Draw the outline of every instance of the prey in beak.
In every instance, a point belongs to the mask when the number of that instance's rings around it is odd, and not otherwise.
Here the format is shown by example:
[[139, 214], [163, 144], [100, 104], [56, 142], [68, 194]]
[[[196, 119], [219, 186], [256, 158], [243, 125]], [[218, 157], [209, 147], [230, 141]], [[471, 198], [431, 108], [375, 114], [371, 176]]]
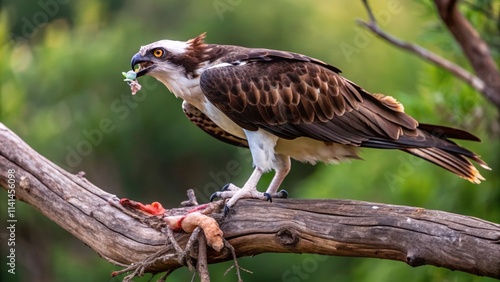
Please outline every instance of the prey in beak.
[[125, 81], [129, 84], [132, 94], [135, 95], [142, 87], [137, 80], [138, 77], [145, 75], [150, 71], [156, 66], [151, 60], [143, 56], [139, 53], [137, 53], [132, 57], [131, 64], [131, 68], [133, 69], [127, 72], [122, 72], [123, 76], [125, 77], [124, 81]]
[[158, 66], [153, 60], [163, 57], [164, 52], [162, 49], [159, 57], [159, 52], [147, 53], [143, 55], [139, 52], [134, 55], [131, 60], [131, 66], [132, 70], [122, 73], [125, 78], [124, 80], [128, 83], [134, 96], [141, 88], [141, 86], [137, 80], [137, 78], [143, 76], [147, 74]]
[[131, 62], [131, 66], [132, 70], [136, 73], [137, 78], [141, 76], [145, 75], [150, 71], [156, 66], [155, 63], [148, 58], [146, 57], [148, 56], [144, 57], [139, 53], [137, 53], [132, 57]]

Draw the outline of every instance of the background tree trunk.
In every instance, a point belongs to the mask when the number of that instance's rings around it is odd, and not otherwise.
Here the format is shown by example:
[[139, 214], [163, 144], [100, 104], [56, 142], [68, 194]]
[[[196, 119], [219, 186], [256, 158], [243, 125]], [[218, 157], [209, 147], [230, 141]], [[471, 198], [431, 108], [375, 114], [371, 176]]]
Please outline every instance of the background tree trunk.
[[403, 41], [385, 32], [380, 28], [367, 0], [362, 0], [369, 16], [369, 21], [358, 20], [357, 22], [371, 31], [382, 39], [397, 47], [408, 51], [417, 55], [424, 60], [428, 61], [443, 69], [447, 70], [456, 77], [467, 83], [481, 94], [500, 110], [500, 72], [488, 46], [471, 23], [465, 18], [459, 10], [456, 0], [435, 0], [434, 4], [441, 19], [460, 46], [466, 58], [474, 70], [475, 74], [448, 60], [415, 44]]

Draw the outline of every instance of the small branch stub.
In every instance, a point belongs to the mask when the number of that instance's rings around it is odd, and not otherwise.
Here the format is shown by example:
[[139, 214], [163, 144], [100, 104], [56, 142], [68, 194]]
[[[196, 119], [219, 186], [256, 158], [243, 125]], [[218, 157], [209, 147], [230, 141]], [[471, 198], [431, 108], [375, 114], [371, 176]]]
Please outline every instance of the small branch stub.
[[300, 237], [297, 233], [293, 228], [282, 228], [284, 229], [280, 229], [276, 234], [276, 237], [280, 243], [284, 246], [289, 247], [295, 247], [298, 243], [300, 239]]
[[421, 266], [426, 264], [425, 259], [422, 258], [417, 256], [414, 254], [409, 254], [406, 259], [407, 264], [413, 267], [416, 267]]

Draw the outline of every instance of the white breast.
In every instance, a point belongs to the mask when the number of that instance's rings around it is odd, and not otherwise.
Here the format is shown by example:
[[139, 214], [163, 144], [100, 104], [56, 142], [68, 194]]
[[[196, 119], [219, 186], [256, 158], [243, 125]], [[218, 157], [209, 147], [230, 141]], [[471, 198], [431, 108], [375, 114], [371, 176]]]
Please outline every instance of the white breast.
[[215, 123], [220, 127], [226, 131], [240, 138], [247, 139], [247, 138], [242, 128], [235, 123], [231, 120], [211, 103], [205, 99], [204, 103], [199, 109], [203, 112]]
[[160, 72], [151, 74], [166, 86], [175, 96], [180, 98], [191, 104], [197, 108], [210, 118], [213, 122], [226, 131], [238, 137], [246, 139], [246, 137], [241, 127], [232, 121], [211, 103], [206, 99], [199, 85], [199, 77], [193, 78], [189, 78], [177, 72]]

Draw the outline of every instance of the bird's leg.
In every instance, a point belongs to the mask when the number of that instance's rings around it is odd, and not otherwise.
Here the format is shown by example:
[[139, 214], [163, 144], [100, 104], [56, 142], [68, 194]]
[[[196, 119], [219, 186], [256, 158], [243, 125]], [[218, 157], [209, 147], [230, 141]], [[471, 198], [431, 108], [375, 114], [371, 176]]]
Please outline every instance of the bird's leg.
[[272, 201], [272, 197], [279, 198], [288, 198], [288, 192], [284, 190], [277, 192], [278, 189], [290, 170], [291, 165], [290, 162], [290, 157], [282, 155], [275, 155], [275, 160], [273, 164], [276, 173], [267, 189], [264, 193], [257, 191], [256, 187], [263, 173], [262, 169], [256, 167], [251, 175], [245, 184], [241, 189], [233, 184], [227, 184], [222, 191], [216, 192], [211, 196], [211, 202], [215, 197], [224, 198], [222, 199], [231, 198], [226, 204], [224, 209], [226, 213], [239, 199], [246, 198], [262, 199], [263, 200]]
[[257, 191], [256, 187], [263, 173], [273, 169], [277, 172], [268, 190], [280, 197], [284, 197], [288, 193], [275, 193], [279, 186], [290, 169], [290, 159], [286, 156], [276, 154], [274, 148], [279, 138], [262, 129], [253, 131], [249, 130], [244, 130], [252, 156], [253, 161], [255, 168], [252, 174], [243, 187], [235, 192], [235, 186], [231, 184], [225, 186], [222, 191], [212, 194], [210, 201], [216, 197], [223, 198], [231, 198], [226, 204], [224, 211], [225, 214], [239, 199], [244, 198], [262, 199], [272, 201], [272, 196], [267, 192], [262, 193]]
[[260, 168], [256, 167], [252, 174], [242, 188], [237, 191], [230, 191], [234, 193], [226, 204], [226, 207], [229, 208], [235, 204], [238, 199], [243, 198], [252, 198], [259, 199], [268, 200], [269, 196], [266, 196], [264, 193], [257, 191], [256, 187], [263, 173], [263, 172]]
[[275, 154], [275, 160], [274, 164], [275, 174], [271, 182], [266, 191], [271, 197], [276, 198], [288, 198], [288, 193], [285, 189], [278, 192], [277, 191], [280, 186], [285, 178], [288, 174], [291, 168], [290, 156]]
[[263, 173], [262, 169], [256, 167], [251, 175], [247, 181], [242, 188], [240, 188], [231, 183], [226, 185], [221, 191], [215, 192], [211, 197], [211, 201], [216, 197], [224, 199], [231, 198], [231, 200], [226, 204], [230, 204], [229, 207], [233, 205], [238, 199], [243, 198], [249, 198], [264, 199], [268, 201], [269, 197], [262, 194], [264, 193], [256, 191], [256, 187]]

